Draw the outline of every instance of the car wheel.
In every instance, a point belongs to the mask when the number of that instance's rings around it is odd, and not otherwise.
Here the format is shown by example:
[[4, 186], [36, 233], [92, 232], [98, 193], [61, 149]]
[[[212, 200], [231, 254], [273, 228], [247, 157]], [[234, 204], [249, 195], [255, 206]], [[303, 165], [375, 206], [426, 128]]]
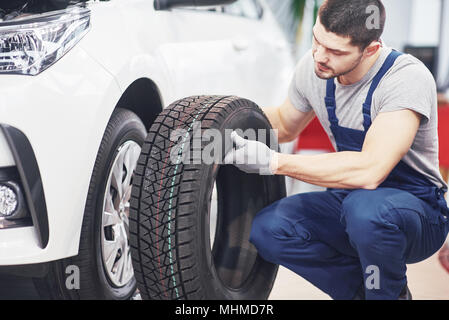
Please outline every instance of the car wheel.
[[[146, 134], [146, 130], [139, 117], [129, 110], [121, 109], [116, 109], [113, 113], [107, 127], [100, 146], [90, 183], [83, 221], [78, 256], [50, 263], [50, 270], [45, 278], [33, 280], [41, 298], [48, 299], [130, 299], [136, 291], [136, 283], [132, 266], [129, 247], [129, 202], [134, 172]], [[74, 267], [79, 271], [79, 288], [76, 281], [67, 280]]]
[[[195, 144], [192, 140], [197, 126], [201, 123], [201, 130], [214, 129], [228, 141], [231, 129], [266, 129], [271, 129], [269, 121], [259, 107], [250, 101], [235, 97], [202, 96], [183, 99], [174, 103], [163, 111], [152, 126], [144, 144], [137, 168], [132, 190], [130, 220], [131, 253], [138, 287], [143, 299], [230, 299], [257, 300], [268, 299], [279, 267], [263, 260], [249, 241], [252, 220], [260, 210], [285, 196], [285, 182], [283, 177], [251, 175], [243, 173], [234, 166], [191, 162], [187, 164], [186, 159], [193, 160]], [[221, 144], [223, 156], [233, 145]], [[183, 158], [183, 151], [190, 150], [190, 156]], [[200, 149], [205, 150], [205, 140]], [[258, 141], [264, 138], [257, 136]]]

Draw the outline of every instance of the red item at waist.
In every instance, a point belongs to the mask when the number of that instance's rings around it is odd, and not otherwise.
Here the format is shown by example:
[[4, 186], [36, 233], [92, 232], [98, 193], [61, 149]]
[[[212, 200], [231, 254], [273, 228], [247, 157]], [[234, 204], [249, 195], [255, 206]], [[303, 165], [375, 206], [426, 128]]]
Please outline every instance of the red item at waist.
[[322, 150], [331, 152], [335, 151], [325, 131], [316, 117], [301, 134], [298, 143], [296, 147], [296, 151], [305, 150]]
[[439, 108], [438, 111], [439, 122], [438, 126], [439, 142], [439, 154], [440, 166], [449, 168], [449, 105], [446, 105]]

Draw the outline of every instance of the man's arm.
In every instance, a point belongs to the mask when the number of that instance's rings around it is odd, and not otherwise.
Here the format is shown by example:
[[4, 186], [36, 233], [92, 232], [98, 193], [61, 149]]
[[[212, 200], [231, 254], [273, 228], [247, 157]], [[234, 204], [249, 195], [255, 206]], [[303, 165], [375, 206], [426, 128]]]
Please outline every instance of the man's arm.
[[361, 152], [342, 152], [312, 156], [277, 154], [277, 169], [274, 170], [275, 174], [289, 176], [293, 178], [317, 185], [329, 188], [356, 189], [376, 189], [388, 176], [392, 170], [409, 150], [413, 142], [419, 127], [421, 116], [417, 113], [408, 109], [392, 112], [379, 114], [368, 131], [363, 148]]
[[299, 135], [315, 117], [314, 111], [310, 111], [309, 113], [305, 113], [298, 110], [293, 106], [289, 98], [287, 98], [285, 102], [281, 106], [273, 108], [263, 108], [263, 110], [270, 122], [273, 128], [278, 130], [278, 137], [279, 143], [284, 143], [292, 141], [298, 137]]

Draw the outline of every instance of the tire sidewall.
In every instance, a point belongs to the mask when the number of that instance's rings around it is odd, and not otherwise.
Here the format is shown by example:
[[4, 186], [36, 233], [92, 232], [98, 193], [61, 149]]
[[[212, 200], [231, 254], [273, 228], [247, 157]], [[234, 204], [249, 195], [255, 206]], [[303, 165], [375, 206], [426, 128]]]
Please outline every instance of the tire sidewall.
[[101, 237], [103, 206], [107, 181], [115, 159], [119, 151], [119, 147], [128, 141], [133, 141], [137, 143], [142, 147], [146, 134], [145, 128], [139, 118], [134, 114], [127, 110], [117, 109], [112, 116], [110, 124], [113, 123], [114, 117], [120, 118], [120, 113], [124, 114], [128, 113], [127, 121], [123, 122], [119, 121], [117, 126], [112, 126], [111, 135], [108, 139], [103, 139], [103, 154], [99, 154], [99, 162], [98, 171], [93, 174], [93, 179], [97, 179], [97, 183], [94, 188], [92, 198], [94, 201], [93, 212], [86, 212], [86, 214], [94, 215], [93, 219], [88, 219], [93, 222], [89, 229], [91, 234], [87, 237], [91, 239], [93, 245], [90, 253], [91, 257], [94, 261], [95, 270], [91, 271], [93, 274], [99, 296], [104, 299], [111, 299], [115, 300], [130, 299], [136, 288], [136, 282], [134, 278], [123, 287], [119, 288], [115, 287], [109, 280], [103, 265]]

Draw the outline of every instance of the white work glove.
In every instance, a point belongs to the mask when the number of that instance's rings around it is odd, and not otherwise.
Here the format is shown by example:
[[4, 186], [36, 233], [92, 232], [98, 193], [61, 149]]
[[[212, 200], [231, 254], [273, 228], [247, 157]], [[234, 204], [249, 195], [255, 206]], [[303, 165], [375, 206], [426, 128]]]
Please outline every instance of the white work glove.
[[277, 168], [277, 153], [262, 142], [248, 140], [241, 137], [234, 130], [230, 136], [235, 145], [226, 155], [224, 161], [225, 164], [230, 164], [234, 165], [240, 170], [250, 174], [270, 175], [274, 175]]

